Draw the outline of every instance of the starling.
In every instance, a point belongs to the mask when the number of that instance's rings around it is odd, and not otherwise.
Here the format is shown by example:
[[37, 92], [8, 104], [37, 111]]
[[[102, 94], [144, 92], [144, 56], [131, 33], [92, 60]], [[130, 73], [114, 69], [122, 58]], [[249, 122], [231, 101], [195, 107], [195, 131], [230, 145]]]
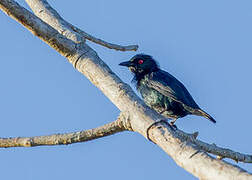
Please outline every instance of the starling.
[[162, 115], [167, 118], [172, 119], [171, 125], [174, 125], [175, 121], [179, 118], [181, 118], [187, 115], [195, 115], [202, 116], [208, 119], [214, 123], [216, 123], [213, 117], [208, 114], [199, 107], [183, 84], [173, 76], [167, 72], [160, 69], [156, 61], [150, 55], [142, 54], [137, 54], [128, 61], [120, 63], [119, 65], [128, 67], [130, 71], [134, 74], [133, 82], [135, 82], [137, 90], [141, 95], [145, 103], [150, 107]]

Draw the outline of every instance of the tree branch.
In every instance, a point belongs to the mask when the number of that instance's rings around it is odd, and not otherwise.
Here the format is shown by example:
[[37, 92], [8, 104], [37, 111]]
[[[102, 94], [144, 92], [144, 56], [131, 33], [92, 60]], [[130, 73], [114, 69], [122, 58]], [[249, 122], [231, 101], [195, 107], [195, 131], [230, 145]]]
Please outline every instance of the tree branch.
[[[69, 39], [75, 40], [75, 38], [71, 38], [71, 37], [78, 36], [78, 33], [82, 33], [86, 34], [86, 33], [75, 27], [68, 22], [61, 18], [59, 14], [48, 4], [46, 0], [26, 0], [26, 1], [36, 15], [41, 18], [46, 22], [56, 29], [59, 33], [63, 31], [67, 32], [69, 28], [75, 31], [73, 32], [71, 31], [67, 34]], [[192, 138], [190, 137], [194, 137], [189, 134], [185, 133], [182, 131], [178, 131], [182, 137], [183, 137], [187, 140], [191, 139], [191, 142], [199, 147], [203, 150], [210, 153], [217, 155], [222, 158], [229, 158], [238, 161], [250, 163], [252, 162], [252, 159], [250, 155], [240, 154], [242, 153], [235, 152], [231, 150], [218, 147], [215, 145], [211, 145], [195, 139], [197, 138]]]
[[[73, 64], [76, 69], [82, 73], [108, 97], [122, 112], [129, 113], [130, 125], [132, 129], [146, 137], [146, 132], [153, 123], [162, 119], [165, 118], [145, 105], [142, 100], [138, 97], [128, 85], [123, 83], [99, 57], [96, 52], [84, 43], [77, 43], [64, 37], [56, 31], [50, 26], [52, 22], [44, 20], [42, 15], [42, 21], [38, 18], [12, 0], [0, 0], [0, 8], [2, 10], [22, 24], [33, 33], [47, 43], [65, 57]], [[198, 146], [182, 137], [178, 132], [171, 129], [163, 123], [158, 123], [150, 128], [149, 134], [151, 139], [169, 155], [173, 158], [176, 163], [194, 175], [202, 179], [252, 179], [252, 175], [244, 170], [227, 162], [216, 159], [201, 151]]]
[[95, 37], [74, 26], [70, 24], [69, 25], [73, 31], [77, 32], [87, 39], [93, 42], [101, 45], [110, 49], [112, 49], [122, 51], [137, 51], [138, 49], [138, 45], [132, 45], [124, 46], [111, 43], [109, 43], [101, 39]]
[[217, 159], [221, 159], [226, 158], [232, 159], [237, 162], [252, 163], [252, 155], [244, 154], [225, 148], [219, 147], [215, 144], [209, 144], [207, 143], [196, 139], [198, 135], [198, 132], [191, 134], [186, 133], [180, 130], [177, 130], [177, 132], [185, 141], [189, 141], [194, 144], [201, 150], [212, 154], [217, 155]]
[[[176, 161], [177, 164], [185, 169], [191, 169], [191, 173], [200, 179], [210, 179], [208, 180], [217, 179], [225, 180], [236, 179], [248, 179], [252, 179], [252, 175], [241, 168], [225, 161], [215, 159], [211, 156], [209, 156], [206, 152], [202, 151], [199, 147], [188, 140], [183, 139], [178, 133], [170, 131], [166, 128], [164, 128], [168, 126], [164, 122], [156, 124], [156, 127], [151, 128], [150, 134], [153, 141], [158, 143], [159, 146]], [[193, 165], [194, 167], [189, 168]], [[192, 136], [194, 135], [189, 135]]]
[[110, 43], [107, 42], [101, 39], [95, 37], [74, 26], [68, 22], [63, 19], [57, 12], [57, 11], [52, 8], [48, 3], [46, 0], [26, 0], [27, 3], [35, 14], [39, 17], [43, 17], [43, 20], [46, 22], [51, 21], [50, 25], [54, 28], [61, 34], [77, 43], [83, 42], [84, 38], [108, 48], [111, 49], [123, 51], [136, 51], [139, 47], [136, 45], [123, 46]]
[[65, 145], [88, 141], [107, 136], [120, 132], [122, 132], [126, 130], [131, 130], [130, 125], [128, 121], [125, 121], [125, 118], [123, 114], [120, 114], [120, 115], [116, 121], [112, 122], [96, 128], [77, 132], [60, 134], [56, 134], [44, 136], [26, 137], [4, 138], [0, 138], [0, 148], [17, 147], [29, 147], [40, 146]]

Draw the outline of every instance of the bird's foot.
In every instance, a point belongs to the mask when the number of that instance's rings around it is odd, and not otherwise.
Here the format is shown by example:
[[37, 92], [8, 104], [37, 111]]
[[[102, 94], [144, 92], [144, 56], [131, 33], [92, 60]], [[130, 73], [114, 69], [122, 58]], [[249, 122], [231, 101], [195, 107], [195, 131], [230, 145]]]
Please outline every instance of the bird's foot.
[[173, 126], [173, 129], [177, 130], [178, 129], [176, 125], [175, 126], [175, 121], [172, 121], [169, 123], [172, 128]]
[[146, 132], [147, 136], [147, 139], [152, 142], [155, 143], [150, 139], [149, 134], [149, 130], [155, 125], [161, 122], [165, 123], [165, 124], [171, 128], [171, 129], [175, 131], [176, 129], [177, 131], [177, 126], [173, 124], [168, 123], [166, 120], [162, 119], [162, 120], [157, 121], [150, 125], [147, 129], [147, 134]]

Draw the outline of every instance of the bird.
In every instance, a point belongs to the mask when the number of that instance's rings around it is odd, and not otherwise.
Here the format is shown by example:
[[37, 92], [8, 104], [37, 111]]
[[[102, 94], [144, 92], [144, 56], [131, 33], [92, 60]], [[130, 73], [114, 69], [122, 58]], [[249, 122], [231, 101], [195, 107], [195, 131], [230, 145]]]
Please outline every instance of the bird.
[[216, 123], [215, 119], [199, 107], [184, 85], [177, 79], [169, 73], [161, 69], [160, 68], [156, 60], [152, 56], [145, 54], [137, 54], [128, 61], [123, 62], [118, 65], [122, 66], [126, 66], [133, 73], [134, 77], [132, 81], [136, 86], [137, 91], [140, 93], [146, 105], [153, 109], [160, 114], [167, 118], [171, 120], [170, 124], [175, 127], [176, 127], [175, 123], [178, 118], [184, 117], [188, 115], [195, 115], [204, 117], [214, 123]]

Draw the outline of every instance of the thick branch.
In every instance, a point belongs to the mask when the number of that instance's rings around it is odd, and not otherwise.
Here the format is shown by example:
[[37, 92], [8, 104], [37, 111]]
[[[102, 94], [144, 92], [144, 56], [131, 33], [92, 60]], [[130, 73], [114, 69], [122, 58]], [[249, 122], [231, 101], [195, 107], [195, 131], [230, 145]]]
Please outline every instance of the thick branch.
[[1, 9], [7, 14], [14, 19], [20, 23], [33, 33], [33, 34], [41, 39], [56, 50], [61, 54], [66, 57], [67, 57], [74, 54], [76, 50], [76, 45], [74, 42], [67, 39], [50, 26], [24, 8], [14, 1], [5, 1], [0, 0], [0, 9]]
[[166, 153], [171, 154], [172, 158], [176, 161], [177, 164], [184, 168], [188, 170], [190, 166], [194, 166], [190, 172], [195, 175], [200, 179], [207, 179], [211, 180], [216, 179], [224, 180], [237, 179], [252, 180], [252, 175], [239, 167], [235, 166], [230, 163], [221, 160], [217, 160], [210, 156], [205, 152], [201, 150], [198, 146], [189, 141], [184, 140], [177, 133], [167, 130], [165, 123], [158, 123], [155, 127], [151, 128], [150, 135], [154, 142], [158, 142], [158, 144]]
[[[130, 87], [122, 82], [98, 56], [95, 51], [85, 44], [79, 45], [57, 33], [51, 35], [54, 43], [51, 43], [51, 38], [43, 38], [51, 36], [44, 29], [50, 29], [51, 22], [47, 22], [49, 25], [40, 20], [35, 18], [32, 14], [11, 0], [0, 0], [0, 8], [12, 17], [23, 24], [32, 32], [40, 32], [39, 37], [45, 41], [60, 53], [66, 57], [73, 64], [76, 69], [82, 73], [92, 82], [123, 112], [129, 112], [131, 128], [146, 137], [146, 131], [152, 123], [164, 118], [162, 116], [145, 105], [141, 99], [136, 95]], [[150, 138], [174, 159], [175, 162], [194, 175], [202, 179], [229, 179], [233, 178], [238, 179], [252, 179], [252, 176], [244, 170], [228, 163], [216, 159], [203, 152], [199, 152], [200, 148], [191, 142], [186, 141], [176, 131], [172, 131], [169, 127], [161, 123], [159, 125], [153, 126], [150, 130]]]
[[43, 21], [47, 22], [49, 21], [51, 26], [56, 29], [60, 33], [75, 42], [79, 43], [83, 41], [83, 38], [87, 39], [93, 42], [101, 45], [108, 48], [123, 51], [136, 51], [139, 47], [136, 45], [123, 46], [110, 43], [107, 42], [103, 40], [97, 38], [93, 36], [74, 26], [66, 21], [58, 14], [56, 10], [55, 10], [44, 0], [26, 0], [27, 3], [35, 14], [39, 17], [43, 17]]
[[0, 148], [15, 147], [27, 147], [42, 146], [47, 145], [45, 146], [60, 145], [65, 145], [82, 142], [88, 141], [107, 136], [120, 132], [127, 130], [131, 130], [129, 124], [125, 124], [126, 120], [125, 122], [123, 115], [120, 115], [116, 121], [103, 125], [103, 126], [92, 129], [77, 132], [61, 134], [56, 134], [44, 136], [26, 137], [4, 138], [0, 138]]

